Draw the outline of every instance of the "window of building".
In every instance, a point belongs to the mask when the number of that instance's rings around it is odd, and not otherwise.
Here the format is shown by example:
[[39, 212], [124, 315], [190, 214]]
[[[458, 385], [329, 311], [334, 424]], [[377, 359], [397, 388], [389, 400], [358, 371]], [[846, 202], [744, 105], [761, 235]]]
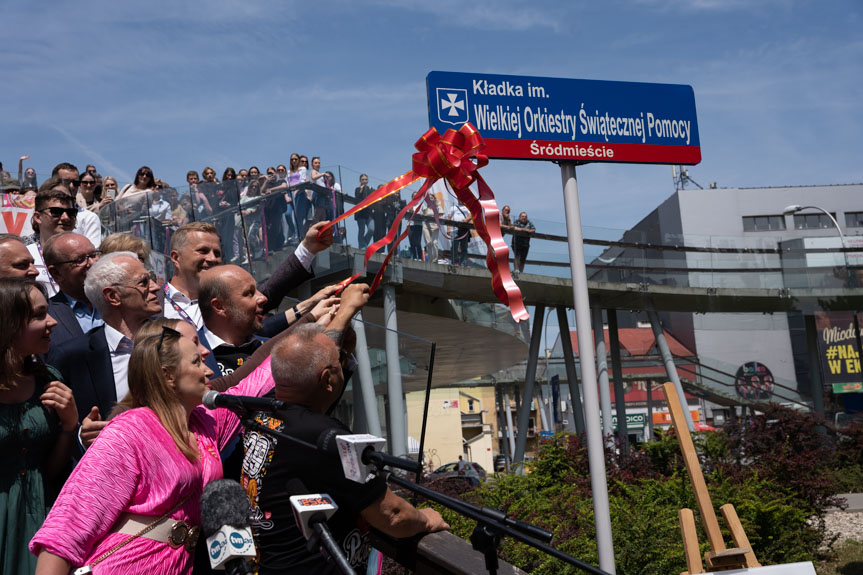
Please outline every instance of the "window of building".
[[[794, 214], [794, 226], [796, 230], [811, 229], [835, 229], [833, 222], [825, 213], [808, 213], [806, 214]], [[835, 214], [831, 214], [834, 218], [835, 218]]]
[[762, 216], [745, 216], [742, 218], [743, 222], [743, 228], [745, 232], [770, 231], [779, 231], [787, 229], [786, 228], [784, 215], [764, 215]]
[[863, 212], [845, 212], [845, 226], [848, 228], [859, 228], [863, 227]]

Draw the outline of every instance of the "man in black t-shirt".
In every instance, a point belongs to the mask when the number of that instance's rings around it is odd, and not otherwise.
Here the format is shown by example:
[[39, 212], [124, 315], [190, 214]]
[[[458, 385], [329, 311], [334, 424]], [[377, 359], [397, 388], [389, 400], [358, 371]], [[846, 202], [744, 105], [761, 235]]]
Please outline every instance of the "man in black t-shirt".
[[[253, 527], [260, 558], [259, 573], [337, 573], [337, 568], [323, 559], [318, 552], [310, 553], [294, 519], [287, 488], [288, 481], [295, 478], [301, 480], [309, 493], [328, 493], [340, 508], [327, 523], [335, 539], [353, 566], [362, 570], [370, 550], [364, 535], [370, 525], [394, 537], [409, 537], [421, 532], [443, 530], [449, 527], [437, 512], [431, 509], [418, 510], [388, 489], [384, 480], [377, 478], [363, 485], [346, 479], [338, 456], [309, 449], [250, 430], [244, 437], [245, 455], [242, 482], [251, 499], [256, 516]], [[271, 357], [276, 397], [289, 405], [272, 416], [259, 413], [258, 420], [263, 424], [315, 445], [323, 432], [336, 428], [347, 434], [352, 433], [344, 424], [325, 414], [342, 393], [345, 382], [336, 343], [318, 326], [311, 324], [302, 326], [274, 348]], [[345, 309], [360, 309], [352, 300], [368, 298], [368, 294], [349, 286], [342, 295], [340, 313]]]

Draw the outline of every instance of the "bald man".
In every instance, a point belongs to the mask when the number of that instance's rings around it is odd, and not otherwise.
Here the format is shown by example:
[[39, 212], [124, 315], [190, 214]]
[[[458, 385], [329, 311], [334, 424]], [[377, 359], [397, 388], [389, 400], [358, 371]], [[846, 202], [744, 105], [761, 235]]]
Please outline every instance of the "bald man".
[[264, 308], [268, 300], [258, 289], [255, 279], [244, 269], [235, 265], [221, 265], [202, 272], [200, 277], [199, 304], [204, 325], [199, 332], [200, 341], [212, 350], [220, 372], [216, 376], [230, 374], [236, 369], [262, 344], [262, 340], [254, 335], [262, 328], [264, 316]]
[[84, 288], [85, 281], [92, 264], [98, 260], [100, 254], [86, 236], [73, 232], [62, 232], [49, 238], [43, 245], [43, 254], [47, 270], [59, 291], [49, 299], [49, 314], [58, 321], [58, 325], [51, 333], [51, 345], [55, 347], [70, 339], [81, 336], [104, 323], [100, 313], [87, 297]]
[[[284, 488], [292, 479], [299, 479], [309, 493], [328, 493], [335, 501], [339, 510], [327, 521], [334, 538], [354, 568], [360, 570], [368, 558], [369, 546], [365, 538], [368, 524], [391, 536], [401, 538], [450, 528], [434, 509], [417, 509], [389, 489], [383, 477], [378, 477], [365, 484], [356, 483], [346, 478], [338, 455], [317, 451], [249, 431], [244, 440], [247, 455], [242, 470], [256, 491], [251, 498], [258, 514], [270, 519], [255, 526], [257, 548], [260, 552], [259, 573], [329, 573], [325, 559], [318, 553], [307, 549], [306, 541], [296, 526], [289, 500], [291, 493]], [[282, 432], [315, 445], [322, 434], [334, 430], [340, 434], [351, 434], [349, 427], [325, 414], [342, 394], [345, 384], [338, 345], [315, 323], [299, 327], [273, 348], [271, 363], [276, 398], [287, 403], [284, 409], [275, 413], [268, 421]], [[343, 295], [343, 306], [351, 305], [348, 300], [368, 297], [360, 293], [350, 293], [350, 285]]]
[[[267, 339], [259, 336], [263, 326], [267, 323], [276, 334], [288, 327], [287, 315], [294, 316], [293, 310], [278, 316], [265, 319], [264, 314], [268, 301], [266, 296], [260, 291], [254, 278], [244, 269], [235, 265], [220, 265], [201, 272], [199, 288], [199, 305], [204, 325], [199, 331], [199, 340], [213, 352], [211, 356], [216, 366], [211, 368], [215, 373], [214, 377], [232, 374]], [[333, 294], [336, 286], [328, 286], [297, 306], [305, 311], [289, 325], [318, 320], [325, 310], [333, 309], [338, 300]]]
[[13, 234], [3, 233], [0, 236], [0, 277], [5, 278], [12, 278], [17, 277], [31, 279], [35, 279], [39, 274], [34, 264], [34, 259], [19, 236]]

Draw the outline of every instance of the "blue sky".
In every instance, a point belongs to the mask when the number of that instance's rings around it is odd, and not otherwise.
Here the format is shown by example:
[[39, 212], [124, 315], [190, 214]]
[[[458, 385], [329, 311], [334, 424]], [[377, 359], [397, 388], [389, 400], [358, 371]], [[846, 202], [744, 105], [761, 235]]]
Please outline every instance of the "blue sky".
[[[860, 1], [809, 2], [789, 0], [645, 0], [629, 2], [407, 1], [320, 1], [315, 3], [214, 0], [210, 2], [22, 2], [3, 0], [0, 10], [4, 39], [0, 59], [4, 88], [0, 93], [0, 162], [13, 171], [20, 155], [28, 152], [41, 180], [59, 161], [96, 164], [101, 173], [126, 181], [145, 163], [170, 184], [181, 185], [188, 169], [261, 166], [285, 163], [291, 151], [322, 156], [325, 167], [339, 164], [384, 181], [408, 170], [413, 141], [429, 126], [424, 77], [433, 70], [684, 84], [694, 86], [703, 159], [689, 174], [703, 186], [739, 187], [863, 182], [863, 105], [863, 37]], [[670, 167], [593, 164], [578, 168], [584, 225], [626, 229], [673, 192]], [[559, 169], [555, 164], [498, 160], [483, 170], [499, 199], [539, 220], [563, 221]], [[355, 173], [344, 170], [345, 186], [355, 187]]]

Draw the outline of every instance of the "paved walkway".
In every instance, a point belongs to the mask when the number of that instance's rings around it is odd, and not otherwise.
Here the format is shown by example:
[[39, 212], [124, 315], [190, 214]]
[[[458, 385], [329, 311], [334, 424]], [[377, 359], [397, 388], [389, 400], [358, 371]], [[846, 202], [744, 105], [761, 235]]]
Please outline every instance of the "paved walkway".
[[847, 508], [844, 510], [847, 512], [863, 512], [863, 493], [854, 493], [850, 494], [841, 494], [838, 496], [846, 499], [847, 503]]

